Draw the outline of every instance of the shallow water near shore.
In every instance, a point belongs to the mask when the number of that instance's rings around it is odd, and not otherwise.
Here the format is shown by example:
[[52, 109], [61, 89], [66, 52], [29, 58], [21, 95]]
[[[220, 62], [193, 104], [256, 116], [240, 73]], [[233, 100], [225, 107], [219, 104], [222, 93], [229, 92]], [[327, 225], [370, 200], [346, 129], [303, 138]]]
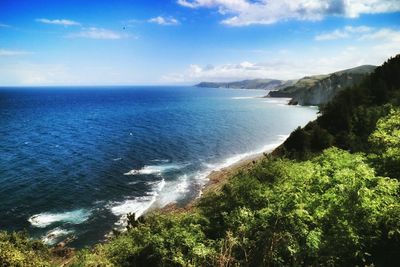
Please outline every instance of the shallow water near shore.
[[266, 93], [260, 90], [236, 90], [187, 87], [147, 87], [0, 88], [0, 230], [19, 230], [26, 229], [34, 236], [42, 239], [49, 244], [53, 244], [73, 235], [78, 238], [70, 245], [78, 247], [91, 245], [104, 239], [113, 227], [123, 227], [125, 214], [133, 211], [138, 217], [153, 207], [160, 207], [173, 202], [184, 203], [198, 196], [211, 171], [227, 167], [250, 155], [260, 153], [281, 143], [288, 134], [298, 126], [302, 126], [316, 117], [317, 109], [313, 108], [286, 105], [287, 99], [258, 98]]

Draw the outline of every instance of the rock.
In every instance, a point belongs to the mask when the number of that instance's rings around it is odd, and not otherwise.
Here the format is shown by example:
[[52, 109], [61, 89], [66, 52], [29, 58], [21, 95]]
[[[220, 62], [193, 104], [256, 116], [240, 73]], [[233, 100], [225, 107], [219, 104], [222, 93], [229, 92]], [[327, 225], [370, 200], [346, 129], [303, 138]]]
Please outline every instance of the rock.
[[331, 100], [336, 94], [346, 88], [359, 84], [367, 74], [371, 73], [377, 66], [365, 65], [358, 67], [337, 72], [327, 75], [308, 76], [301, 79], [294, 84], [274, 91], [269, 92], [268, 97], [279, 97], [292, 98], [289, 104], [292, 105], [317, 105], [317, 106], [325, 104]]

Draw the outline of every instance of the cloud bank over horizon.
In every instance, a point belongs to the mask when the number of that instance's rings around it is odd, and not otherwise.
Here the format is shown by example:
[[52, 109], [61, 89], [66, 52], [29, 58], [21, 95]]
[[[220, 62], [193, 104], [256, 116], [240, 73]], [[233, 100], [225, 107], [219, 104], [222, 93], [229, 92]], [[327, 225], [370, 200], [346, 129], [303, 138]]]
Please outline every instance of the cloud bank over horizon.
[[246, 61], [236, 64], [208, 65], [203, 67], [196, 64], [192, 64], [185, 70], [179, 73], [166, 74], [163, 78], [166, 82], [176, 82], [178, 83], [208, 81], [215, 82], [223, 82], [248, 79], [266, 78], [281, 79], [285, 80], [296, 79], [310, 75], [326, 74], [341, 70], [368, 64], [375, 65], [380, 65], [390, 57], [400, 53], [400, 30], [396, 30], [389, 28], [375, 28], [364, 26], [353, 27], [351, 26], [346, 26], [327, 33], [317, 34], [314, 39], [319, 42], [331, 42], [342, 39], [350, 39], [354, 42], [350, 45], [341, 47], [335, 51], [329, 53], [322, 49], [313, 49], [309, 52], [303, 51], [307, 56], [303, 56], [295, 51], [276, 51], [275, 56], [265, 61], [257, 62], [250, 62]]

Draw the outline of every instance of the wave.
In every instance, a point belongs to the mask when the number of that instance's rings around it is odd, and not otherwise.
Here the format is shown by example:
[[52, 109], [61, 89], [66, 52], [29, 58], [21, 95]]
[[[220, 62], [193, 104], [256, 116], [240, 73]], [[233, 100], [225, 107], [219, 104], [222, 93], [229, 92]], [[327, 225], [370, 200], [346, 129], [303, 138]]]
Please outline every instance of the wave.
[[31, 216], [28, 220], [31, 224], [32, 226], [40, 228], [44, 228], [52, 224], [57, 222], [61, 222], [75, 224], [79, 224], [84, 222], [90, 218], [91, 212], [87, 210], [83, 209], [79, 209], [77, 210], [59, 213], [52, 213], [46, 212], [38, 214]]
[[178, 178], [178, 183], [177, 183], [175, 188], [177, 193], [182, 193], [180, 194], [187, 193], [189, 190], [189, 185], [188, 176], [186, 173]]
[[282, 98], [274, 99], [264, 98], [265, 100], [261, 101], [267, 103], [282, 105], [283, 103], [285, 106], [289, 103], [290, 99], [291, 98]]
[[[276, 142], [268, 144], [257, 150], [250, 151], [245, 153], [237, 154], [227, 158], [219, 163], [204, 163], [205, 169], [196, 171], [192, 173], [187, 173], [180, 176], [174, 181], [169, 181], [167, 183], [164, 179], [160, 182], [152, 182], [153, 190], [146, 196], [139, 197], [112, 204], [110, 208], [112, 213], [117, 216], [121, 217], [119, 221], [115, 224], [122, 226], [126, 226], [128, 213], [135, 213], [135, 219], [141, 216], [152, 207], [156, 206], [161, 208], [171, 203], [175, 203], [186, 196], [193, 188], [197, 191], [198, 189], [198, 196], [201, 196], [203, 190], [201, 190], [208, 181], [208, 176], [214, 171], [218, 171], [231, 166], [247, 158], [260, 154], [271, 151], [281, 144], [289, 135], [278, 135]], [[149, 174], [160, 174], [168, 170], [182, 168], [182, 165], [177, 165], [167, 164], [165, 165], [156, 165], [146, 166], [139, 170], [134, 170], [124, 175]]]
[[259, 154], [266, 153], [270, 152], [277, 147], [285, 140], [286, 140], [289, 135], [277, 135], [278, 139], [276, 142], [265, 145], [261, 148], [257, 150], [250, 151], [245, 153], [235, 155], [230, 157], [219, 163], [215, 164], [205, 164], [207, 167], [212, 169], [212, 171], [218, 171], [233, 165], [245, 159]]
[[161, 181], [153, 183], [153, 190], [149, 192], [147, 196], [138, 197], [133, 199], [129, 199], [122, 202], [116, 202], [109, 204], [109, 208], [114, 215], [121, 217], [119, 221], [115, 225], [126, 226], [127, 220], [127, 215], [130, 213], [134, 213], [136, 219], [143, 215], [145, 211], [147, 211], [156, 201], [159, 194], [163, 189], [166, 183], [163, 178]]
[[190, 193], [197, 184], [195, 177], [196, 177], [196, 173], [190, 173], [186, 174], [180, 175], [177, 179], [172, 181], [168, 181], [162, 191], [157, 197], [157, 199], [153, 206], [160, 208], [164, 207], [169, 204], [178, 202], [186, 197], [188, 193]]
[[150, 161], [155, 162], [160, 162], [167, 163], [171, 161], [168, 159], [154, 159]]
[[255, 96], [251, 96], [247, 97], [232, 97], [231, 99], [237, 100], [246, 99], [253, 99], [258, 97]]
[[289, 137], [289, 135], [277, 135], [278, 139], [274, 143], [270, 143], [266, 145], [259, 149], [235, 155], [225, 159], [221, 162], [217, 163], [203, 163], [204, 166], [206, 166], [206, 169], [197, 173], [196, 179], [201, 185], [198, 196], [199, 197], [203, 194], [201, 189], [208, 181], [208, 176], [214, 171], [219, 171], [223, 169], [227, 168], [243, 160], [263, 153], [267, 153], [271, 152]]
[[73, 233], [73, 231], [67, 230], [57, 227], [47, 232], [41, 239], [43, 243], [49, 245], [53, 245], [60, 241], [61, 241], [62, 237], [66, 236]]
[[140, 169], [135, 169], [131, 170], [128, 172], [124, 173], [124, 175], [143, 175], [155, 174], [159, 175], [165, 172], [170, 171], [176, 169], [180, 169], [184, 166], [181, 165], [173, 164], [166, 164], [162, 165], [147, 165]]

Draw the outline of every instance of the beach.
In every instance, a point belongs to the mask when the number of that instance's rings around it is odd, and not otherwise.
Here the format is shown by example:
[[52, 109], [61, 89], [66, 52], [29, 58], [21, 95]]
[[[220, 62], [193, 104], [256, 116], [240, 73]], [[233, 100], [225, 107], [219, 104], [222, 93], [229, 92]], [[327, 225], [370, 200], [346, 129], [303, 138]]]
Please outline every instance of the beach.
[[283, 142], [272, 147], [260, 153], [253, 154], [246, 157], [226, 167], [216, 170], [212, 171], [207, 177], [207, 182], [202, 189], [201, 193], [198, 197], [193, 199], [188, 203], [182, 206], [175, 203], [171, 203], [160, 209], [153, 209], [152, 212], [171, 213], [176, 213], [188, 211], [192, 210], [196, 206], [203, 196], [208, 195], [206, 194], [216, 193], [228, 182], [230, 178], [234, 176], [240, 172], [245, 171], [252, 167], [252, 166], [265, 159], [266, 155], [274, 152], [284, 141]]

